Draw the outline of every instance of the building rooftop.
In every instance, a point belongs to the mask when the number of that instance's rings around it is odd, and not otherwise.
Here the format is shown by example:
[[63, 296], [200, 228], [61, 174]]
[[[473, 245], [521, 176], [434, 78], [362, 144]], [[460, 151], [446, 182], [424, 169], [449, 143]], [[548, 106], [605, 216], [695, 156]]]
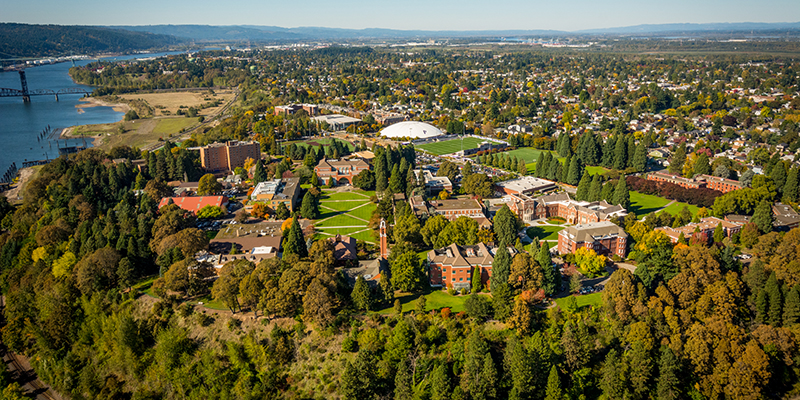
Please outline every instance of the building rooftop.
[[555, 187], [555, 182], [530, 176], [524, 176], [519, 178], [507, 181], [499, 182], [495, 183], [496, 186], [517, 192], [532, 192], [539, 191]]
[[629, 237], [622, 228], [609, 221], [604, 221], [595, 223], [581, 224], [567, 227], [558, 233], [560, 235], [564, 235], [576, 242], [587, 242], [614, 237]]
[[437, 210], [452, 210], [475, 209], [481, 209], [483, 208], [481, 204], [478, 200], [474, 199], [448, 199], [446, 200], [433, 200], [429, 201], [429, 205], [433, 208]]

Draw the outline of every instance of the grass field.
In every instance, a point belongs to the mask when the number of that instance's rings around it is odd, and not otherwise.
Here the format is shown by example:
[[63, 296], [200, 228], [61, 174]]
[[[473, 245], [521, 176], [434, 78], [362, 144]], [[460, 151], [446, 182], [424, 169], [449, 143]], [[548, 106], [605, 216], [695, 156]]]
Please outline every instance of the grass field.
[[602, 174], [610, 170], [600, 166], [585, 166], [585, 171], [591, 175]]
[[371, 229], [366, 229], [368, 230], [362, 230], [361, 232], [355, 233], [351, 235], [349, 235], [357, 240], [358, 240], [371, 243], [375, 243], [376, 241], [375, 237], [374, 237]]
[[[464, 310], [464, 303], [468, 296], [452, 296], [443, 291], [433, 291], [425, 294], [426, 300], [426, 311], [450, 307], [452, 312], [456, 313]], [[415, 309], [416, 301], [420, 294], [398, 294], [395, 298], [400, 300], [404, 312], [409, 312]], [[383, 314], [393, 314], [393, 306], [382, 310], [376, 311], [376, 313]]]
[[527, 229], [528, 236], [532, 238], [536, 237], [540, 240], [558, 240], [558, 233], [565, 228], [561, 226], [534, 226]]
[[463, 143], [463, 149], [469, 149], [476, 148], [483, 142], [488, 141], [483, 139], [479, 139], [472, 137], [465, 137], [463, 140], [455, 139], [439, 142], [430, 143], [417, 146], [416, 147], [436, 155], [451, 154], [462, 150], [462, 141]]
[[335, 201], [344, 200], [354, 200], [369, 201], [369, 197], [358, 193], [346, 192], [334, 193], [324, 192], [320, 200], [322, 204], [329, 200], [337, 200]]
[[667, 205], [671, 201], [657, 196], [644, 194], [634, 191], [630, 191], [630, 197], [631, 203], [630, 210], [638, 216], [643, 216], [659, 209]]
[[349, 236], [366, 228], [358, 227], [356, 228], [331, 228], [327, 229], [323, 228], [317, 228], [318, 232], [321, 233], [327, 234], [332, 236], [337, 235], [344, 235]]
[[[577, 300], [577, 305], [579, 309], [585, 306], [602, 305], [602, 292], [596, 292], [589, 294], [585, 295], [575, 296]], [[565, 309], [565, 305], [567, 298], [562, 298], [556, 299], [556, 303], [562, 310]]]
[[377, 204], [370, 203], [355, 209], [349, 212], [348, 214], [367, 221], [371, 218], [373, 211], [377, 208]]
[[159, 93], [133, 94], [118, 96], [128, 100], [142, 100], [146, 102], [155, 109], [156, 116], [163, 115], [176, 115], [181, 106], [196, 108], [204, 104], [210, 103], [218, 100], [222, 101], [220, 107], [210, 107], [199, 111], [198, 115], [210, 115], [215, 113], [223, 106], [234, 98], [234, 93], [231, 91], [219, 91], [212, 94], [207, 91], [201, 92], [181, 92]]
[[346, 214], [341, 214], [317, 223], [316, 227], [320, 228], [329, 227], [346, 226], [350, 227], [351, 226], [355, 227], [362, 226], [366, 227], [367, 223], [361, 220], [355, 218]]
[[367, 202], [363, 200], [338, 200], [336, 201], [321, 201], [320, 204], [321, 207], [326, 207], [338, 211], [346, 211], [357, 207]]
[[[536, 149], [532, 148], [519, 148], [514, 150], [503, 153], [509, 155], [512, 157], [516, 156], [518, 159], [522, 159], [527, 163], [534, 163], [538, 160], [539, 154], [546, 152], [551, 152], [555, 157], [559, 156], [553, 151]], [[559, 157], [559, 160], [563, 163], [566, 159]]]
[[699, 210], [699, 207], [685, 203], [677, 202], [670, 205], [663, 210], [673, 215], [678, 214], [684, 207], [688, 207], [689, 211], [691, 212], [693, 216], [696, 215]]
[[161, 118], [157, 119], [157, 124], [152, 133], [165, 135], [170, 134], [179, 133], [181, 130], [186, 128], [197, 123], [197, 118], [176, 117], [178, 118]]

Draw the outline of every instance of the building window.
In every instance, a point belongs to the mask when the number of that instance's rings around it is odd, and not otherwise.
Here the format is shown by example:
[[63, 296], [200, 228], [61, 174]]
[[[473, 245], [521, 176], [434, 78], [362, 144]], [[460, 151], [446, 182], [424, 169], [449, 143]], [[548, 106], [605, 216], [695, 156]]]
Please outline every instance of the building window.
[[446, 269], [443, 268], [442, 271], [442, 273], [446, 273]]
[[463, 281], [463, 278], [459, 278], [459, 281]]

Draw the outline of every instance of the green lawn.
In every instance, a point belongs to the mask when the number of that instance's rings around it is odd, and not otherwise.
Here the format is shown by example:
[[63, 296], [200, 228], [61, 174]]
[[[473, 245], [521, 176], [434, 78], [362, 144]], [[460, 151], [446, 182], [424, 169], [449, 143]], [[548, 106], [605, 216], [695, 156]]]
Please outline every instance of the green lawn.
[[346, 200], [360, 200], [369, 201], [369, 196], [363, 195], [358, 193], [346, 192], [334, 193], [336, 192], [324, 192], [320, 200], [323, 203], [329, 200], [331, 201]]
[[585, 168], [585, 172], [589, 173], [591, 175], [601, 174], [601, 175], [610, 170], [600, 166], [586, 166]]
[[561, 226], [534, 226], [527, 229], [528, 236], [532, 238], [536, 237], [540, 240], [558, 240], [558, 232], [565, 228]]
[[455, 139], [439, 142], [429, 143], [417, 146], [416, 147], [436, 155], [451, 154], [462, 150], [462, 141], [463, 143], [463, 149], [470, 149], [479, 147], [480, 143], [487, 141], [483, 139], [479, 139], [472, 137], [465, 137], [463, 140]]
[[359, 200], [340, 200], [336, 201], [321, 201], [320, 204], [321, 207], [326, 207], [338, 211], [346, 211], [360, 206], [364, 204], [369, 203], [369, 201]]
[[179, 118], [161, 118], [157, 119], [157, 124], [152, 133], [159, 134], [172, 134], [179, 133], [183, 129], [197, 123], [197, 118], [190, 118], [183, 117]]
[[688, 207], [689, 210], [693, 216], [696, 215], [699, 210], [699, 207], [685, 203], [677, 202], [670, 205], [663, 210], [673, 215], [678, 214], [684, 207]]
[[356, 226], [354, 227], [362, 226], [366, 227], [366, 222], [361, 220], [357, 219], [345, 214], [341, 214], [326, 220], [319, 222], [315, 225], [318, 228], [330, 227], [345, 226]]
[[[376, 243], [376, 241], [375, 237], [374, 237], [371, 229], [368, 229], [364, 231], [350, 235], [348, 235], [358, 240], [366, 242], [375, 243]], [[357, 228], [362, 230], [365, 228]]]
[[[591, 294], [576, 296], [578, 308], [581, 308], [585, 306], [598, 305], [602, 304], [602, 292], [596, 292]], [[556, 302], [561, 309], [565, 309], [565, 303], [567, 298], [562, 298], [556, 299]]]
[[648, 214], [661, 208], [668, 204], [670, 200], [656, 196], [643, 194], [635, 191], [631, 191], [630, 194], [631, 205], [629, 209], [638, 216], [642, 216]]
[[357, 189], [359, 190], [354, 190], [354, 192], [362, 194], [369, 197], [373, 196], [376, 194], [374, 190], [372, 191], [368, 191]]
[[[426, 311], [449, 307], [453, 313], [464, 311], [464, 303], [468, 296], [452, 296], [444, 291], [433, 291], [424, 295], [426, 298]], [[409, 312], [415, 309], [415, 300], [421, 295], [418, 293], [416, 294], [400, 294], [395, 297], [401, 301], [404, 312]], [[376, 311], [376, 313], [383, 314], [393, 314], [393, 306], [382, 310]]]
[[317, 229], [319, 233], [324, 233], [332, 236], [339, 235], [351, 236], [352, 233], [360, 231], [366, 228], [356, 227], [358, 228], [330, 228], [332, 229], [319, 228]]
[[377, 204], [370, 203], [347, 213], [350, 215], [367, 221], [371, 218], [372, 214], [377, 207]]

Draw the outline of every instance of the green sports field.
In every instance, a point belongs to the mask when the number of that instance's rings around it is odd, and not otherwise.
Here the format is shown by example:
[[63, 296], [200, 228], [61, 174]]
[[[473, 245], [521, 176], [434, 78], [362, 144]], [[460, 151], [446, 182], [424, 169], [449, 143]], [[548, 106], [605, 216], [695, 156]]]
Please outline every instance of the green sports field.
[[465, 137], [463, 140], [455, 139], [445, 141], [423, 144], [415, 147], [436, 155], [451, 154], [462, 150], [462, 140], [463, 142], [463, 149], [470, 149], [479, 147], [479, 144], [488, 140], [471, 137]]

